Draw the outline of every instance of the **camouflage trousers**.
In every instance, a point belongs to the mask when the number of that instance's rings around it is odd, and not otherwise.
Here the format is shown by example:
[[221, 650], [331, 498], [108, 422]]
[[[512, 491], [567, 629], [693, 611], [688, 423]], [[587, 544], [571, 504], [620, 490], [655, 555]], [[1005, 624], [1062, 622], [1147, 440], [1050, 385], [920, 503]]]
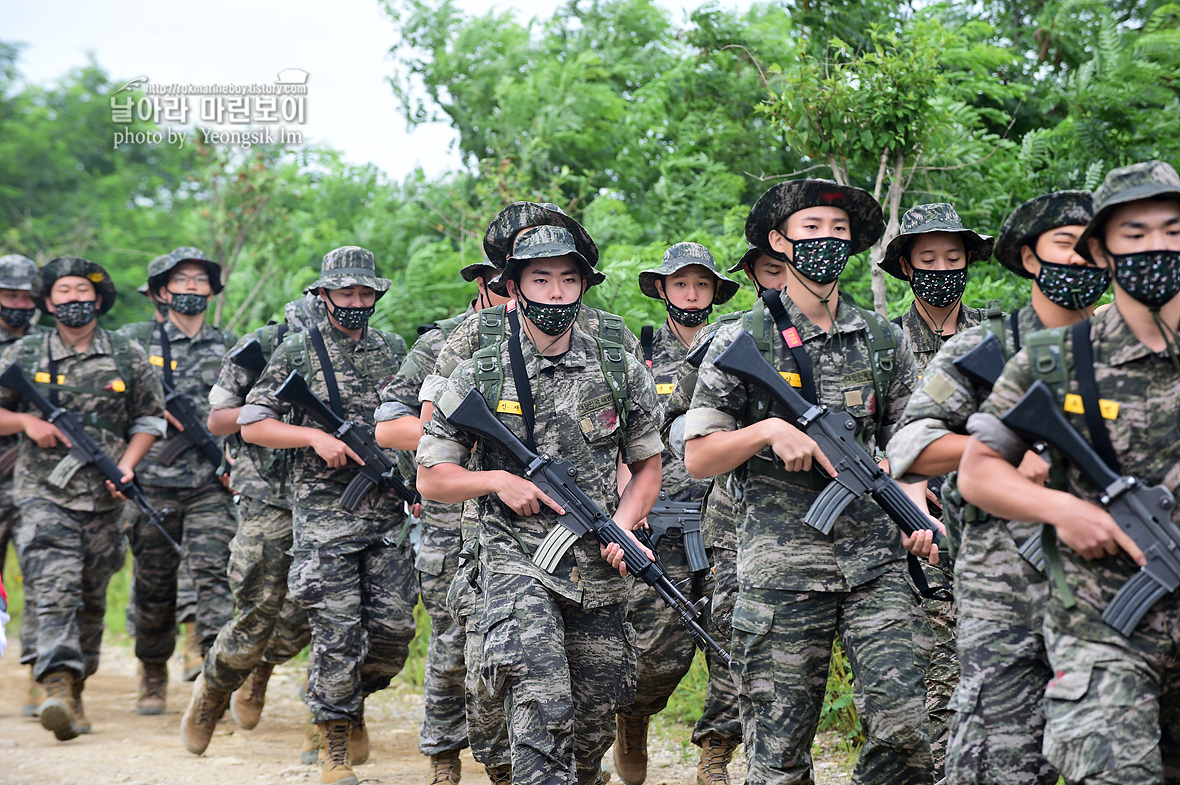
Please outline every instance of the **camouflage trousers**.
[[[702, 746], [706, 737], [712, 736], [730, 741], [736, 744], [742, 741], [742, 728], [740, 720], [737, 679], [731, 668], [718, 658], [710, 654], [707, 659], [709, 670], [709, 678], [702, 715], [695, 725], [691, 741]], [[738, 594], [736, 551], [716, 542], [710, 550], [713, 567], [713, 598], [710, 606], [711, 634], [727, 652], [731, 647], [733, 607]]]
[[484, 642], [483, 623], [484, 591], [472, 585], [472, 574], [478, 575], [478, 562], [460, 563], [453, 579], [447, 599], [447, 605], [457, 626], [464, 630], [464, 656], [466, 672], [464, 679], [464, 698], [468, 737], [473, 758], [486, 767], [511, 766], [511, 759], [504, 702], [490, 694], [480, 675], [480, 664]]
[[[618, 715], [632, 717], [650, 717], [662, 711], [678, 685], [690, 669], [696, 653], [695, 643], [674, 612], [651, 587], [637, 580], [633, 585], [628, 607], [628, 621], [635, 630], [638, 650], [637, 665], [636, 702], [618, 709]], [[711, 700], [706, 700], [706, 709], [729, 714], [733, 721], [724, 728], [717, 728], [715, 717], [702, 717], [693, 734], [694, 743], [701, 744], [704, 736], [713, 735], [740, 743], [741, 733], [737, 709], [737, 690], [728, 669], [711, 652], [706, 656], [710, 672], [709, 691]], [[657, 555], [672, 579], [693, 603], [712, 593], [713, 578], [712, 571], [690, 572], [682, 540], [665, 536], [657, 546]], [[726, 698], [733, 702], [728, 706], [719, 705]], [[727, 672], [715, 674], [718, 666]], [[729, 686], [721, 679], [729, 679]]]
[[930, 785], [933, 769], [923, 702], [923, 674], [913, 653], [913, 600], [900, 568], [846, 592], [796, 592], [742, 587], [734, 610], [732, 652], [740, 686], [740, 705], [750, 785], [785, 785], [789, 783], [813, 783], [811, 748], [820, 719], [834, 638], [838, 636], [854, 673], [854, 701], [867, 736], [853, 773], [853, 781], [861, 785]]
[[[226, 571], [230, 543], [237, 526], [231, 495], [219, 484], [192, 489], [181, 489], [144, 486], [145, 493], [155, 509], [166, 512], [161, 526], [187, 551], [187, 566], [191, 571], [197, 594], [196, 628], [202, 651], [207, 652], [220, 628], [233, 616], [233, 600]], [[134, 579], [136, 655], [142, 662], [165, 663], [174, 651], [176, 639], [178, 574], [181, 568], [180, 557], [155, 526], [138, 510], [126, 532], [135, 558]]]
[[[12, 542], [20, 570], [24, 597], [20, 631], [21, 641], [20, 663], [32, 665], [37, 657], [35, 645], [38, 627], [34, 593], [27, 569], [22, 560], [19, 547], [17, 546], [20, 523], [20, 510], [11, 496], [12, 482], [11, 476], [0, 483], [0, 568], [6, 562], [8, 543]], [[13, 580], [13, 576], [9, 575], [8, 580]]]
[[31, 583], [36, 592], [35, 611], [38, 626], [34, 648], [36, 652], [34, 675], [40, 681], [48, 673], [69, 672], [82, 680], [97, 671], [104, 624], [107, 588], [111, 578], [125, 563], [125, 546], [118, 526], [119, 510], [98, 513], [67, 510], [46, 499], [34, 498], [21, 502], [21, 525], [17, 532], [16, 542], [27, 585]]
[[626, 602], [589, 610], [552, 594], [529, 576], [493, 573], [486, 575], [485, 637], [479, 672], [491, 696], [505, 701], [514, 785], [588, 785], [599, 780], [601, 758], [613, 742], [616, 728], [615, 713], [619, 706], [634, 702], [636, 657], [634, 632], [626, 620]]
[[986, 520], [964, 526], [955, 567], [955, 589], [958, 607], [958, 649], [963, 673], [950, 707], [953, 712], [946, 766], [947, 780], [950, 785], [1054, 785], [1059, 776], [1042, 755], [1044, 720], [1042, 701], [1045, 689], [1052, 675], [1045, 650], [1042, 630], [1048, 587], [1047, 579], [1020, 557], [1014, 532], [1021, 542], [1040, 528], [1036, 525]]
[[927, 660], [924, 664], [925, 678], [925, 706], [930, 725], [931, 750], [934, 761], [936, 782], [944, 777], [947, 745], [949, 736], [948, 726], [954, 713], [950, 706], [952, 696], [960, 678], [960, 666], [956, 643], [956, 608], [954, 600], [950, 598], [953, 584], [953, 574], [943, 565], [932, 565], [922, 560], [920, 566], [932, 591], [938, 593], [937, 597], [918, 597], [918, 603], [934, 636], [918, 645], [929, 650]]
[[[388, 686], [404, 665], [415, 630], [413, 612], [418, 593], [411, 555], [379, 540], [360, 549], [343, 551], [332, 549], [294, 551], [289, 577], [289, 597], [307, 611], [311, 632], [309, 680], [305, 699], [317, 724], [336, 719], [361, 720], [364, 697]], [[296, 526], [301, 516], [296, 512]]]
[[238, 507], [240, 518], [238, 529], [230, 545], [230, 554], [227, 573], [237, 609], [236, 615], [221, 628], [205, 659], [204, 673], [207, 684], [216, 689], [231, 691], [237, 689], [260, 661], [281, 664], [299, 652], [311, 640], [306, 612], [287, 599], [289, 570], [292, 558], [289, 553], [293, 543], [291, 511], [258, 501], [242, 498]]
[[437, 549], [445, 555], [439, 572], [421, 570], [424, 562], [419, 558], [419, 580], [422, 600], [432, 622], [423, 679], [425, 717], [419, 738], [419, 752], [431, 756], [468, 747], [468, 735], [464, 683], [467, 671], [465, 656], [466, 637], [464, 627], [453, 619], [447, 608], [447, 596], [458, 566], [459, 534], [434, 531], [429, 527], [424, 532], [423, 551]]

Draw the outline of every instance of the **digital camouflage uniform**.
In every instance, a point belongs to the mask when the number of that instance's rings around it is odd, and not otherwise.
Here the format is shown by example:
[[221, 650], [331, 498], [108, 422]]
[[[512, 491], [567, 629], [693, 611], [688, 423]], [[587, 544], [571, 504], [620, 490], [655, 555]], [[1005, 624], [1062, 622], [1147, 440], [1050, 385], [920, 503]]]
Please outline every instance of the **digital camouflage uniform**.
[[[244, 443], [239, 450], [233, 468], [233, 486], [240, 496], [238, 511], [239, 526], [230, 546], [228, 575], [236, 606], [236, 616], [222, 627], [205, 659], [204, 672], [206, 683], [214, 689], [230, 692], [241, 686], [258, 663], [281, 664], [298, 653], [311, 640], [306, 612], [287, 597], [292, 543], [291, 482], [284, 453]], [[257, 378], [252, 372], [230, 361], [227, 356], [208, 398], [212, 411], [242, 407]], [[258, 340], [265, 356], [273, 352], [278, 326], [272, 325], [247, 334], [233, 348], [234, 352], [252, 340]]]
[[[1174, 593], [1160, 600], [1145, 615], [1130, 638], [1123, 637], [1100, 620], [1102, 611], [1137, 568], [1119, 555], [1090, 562], [1059, 543], [1065, 580], [1077, 603], [1069, 608], [1051, 580], [1044, 627], [1045, 641], [1053, 676], [1044, 694], [1045, 729], [1043, 750], [1046, 758], [1068, 782], [1135, 784], [1169, 782], [1180, 776], [1180, 672], [1175, 653], [1180, 640], [1180, 606]], [[1114, 306], [1091, 319], [1094, 368], [1100, 398], [1118, 402], [1118, 418], [1105, 421], [1123, 474], [1137, 477], [1148, 485], [1162, 484], [1174, 493], [1180, 490], [1180, 437], [1175, 414], [1180, 404], [1176, 367], [1166, 355], [1153, 353], [1136, 339]], [[1009, 361], [990, 398], [980, 407], [983, 413], [1001, 417], [1036, 380], [1026, 350]], [[1013, 462], [1028, 447], [996, 420], [975, 416], [968, 425], [972, 434]], [[1101, 494], [1067, 461], [1066, 477], [1069, 493], [1096, 502]], [[1065, 414], [1088, 442], [1090, 434], [1081, 415]], [[1072, 358], [1072, 340], [1067, 328], [1063, 335], [1066, 358]], [[1080, 392], [1070, 359], [1070, 394]]]
[[[233, 600], [226, 571], [230, 542], [237, 527], [232, 495], [220, 484], [214, 468], [197, 448], [186, 449], [171, 466], [165, 466], [160, 456], [169, 440], [157, 441], [139, 467], [138, 478], [154, 508], [167, 511], [162, 524], [172, 538], [184, 546], [197, 595], [195, 623], [202, 650], [207, 651], [221, 626], [233, 616]], [[127, 533], [135, 557], [136, 633], [136, 657], [146, 663], [164, 663], [174, 651], [176, 635], [176, 597], [179, 556], [158, 530], [140, 514]], [[208, 415], [208, 391], [215, 384], [227, 346], [223, 332], [205, 322], [192, 339], [169, 320], [162, 324], [173, 363], [172, 376], [175, 389], [191, 403], [204, 423]], [[163, 349], [158, 327], [144, 346], [157, 373], [163, 374]], [[169, 425], [169, 439], [180, 438], [179, 432]]]
[[[97, 671], [109, 579], [123, 566], [125, 550], [118, 524], [120, 503], [108, 493], [102, 473], [91, 464], [79, 468], [62, 489], [49, 482], [50, 474], [69, 453], [63, 445], [44, 450], [25, 438], [17, 464], [15, 496], [23, 517], [16, 541], [27, 579], [35, 588], [39, 627], [35, 647], [37, 655], [34, 671], [38, 680], [51, 673], [66, 672], [81, 680]], [[38, 372], [47, 373], [50, 357], [58, 362], [57, 373], [65, 382], [56, 390], [61, 406], [84, 418], [85, 428], [114, 461], [120, 460], [130, 437], [138, 433], [164, 435], [163, 393], [143, 351], [129, 341], [126, 348], [132, 379], [123, 379], [113, 356], [112, 336], [99, 326], [86, 349], [78, 354], [64, 344], [56, 331], [28, 337], [8, 348], [2, 366], [19, 361], [32, 380]], [[0, 387], [0, 406], [16, 410], [22, 402], [12, 391]], [[38, 384], [47, 395], [54, 389], [49, 384]], [[29, 351], [37, 360], [33, 368], [26, 358]]]
[[[456, 622], [447, 609], [447, 596], [459, 565], [461, 504], [449, 505], [423, 499], [421, 518], [422, 536], [415, 562], [423, 603], [432, 621], [423, 680], [425, 718], [419, 737], [419, 750], [423, 755], [434, 756], [468, 747], [468, 736], [464, 684], [467, 671], [464, 655], [466, 641], [463, 627]], [[375, 414], [378, 422], [407, 417], [420, 417], [419, 392], [426, 377], [433, 371], [436, 359], [453, 325], [474, 315], [474, 305], [452, 319], [445, 329], [436, 324], [423, 329], [394, 378], [381, 392], [381, 405]]]
[[[551, 510], [524, 519], [513, 514], [494, 496], [479, 499], [481, 580], [486, 600], [482, 623], [485, 639], [479, 671], [490, 693], [505, 702], [511, 744], [513, 783], [596, 783], [600, 760], [614, 739], [616, 708], [635, 699], [635, 637], [625, 617], [629, 584], [600, 557], [598, 543], [591, 534], [576, 541], [552, 573], [544, 573], [529, 557], [558, 520]], [[659, 406], [651, 377], [637, 359], [626, 358], [628, 418], [621, 422], [600, 359], [599, 340], [573, 329], [570, 350], [559, 358], [540, 357], [531, 342], [518, 333], [507, 339], [519, 341], [536, 405], [535, 440], [538, 450], [572, 462], [577, 468], [581, 490], [609, 513], [617, 505], [616, 460], [621, 451], [624, 462], [634, 463], [659, 454]], [[476, 388], [473, 359], [456, 368], [420, 443], [417, 458], [420, 465], [466, 464], [475, 440], [454, 430], [444, 418], [467, 392]], [[520, 475], [523, 471], [496, 448], [481, 448], [483, 470], [501, 469]], [[500, 400], [519, 400], [511, 372], [505, 373]], [[515, 414], [497, 415], [516, 434], [523, 437], [523, 420]], [[510, 369], [507, 341], [500, 345], [500, 364]]]
[[[739, 594], [733, 616], [733, 666], [740, 683], [740, 703], [750, 783], [812, 783], [811, 748], [823, 702], [833, 638], [838, 635], [855, 673], [855, 702], [867, 736], [853, 778], [862, 783], [931, 783], [933, 768], [923, 710], [923, 675], [913, 652], [915, 616], [904, 574], [905, 561], [898, 530], [871, 500], [855, 499], [836, 520], [831, 535], [824, 535], [801, 521], [818, 491], [764, 471], [744, 470], [742, 489], [745, 513], [737, 532]], [[805, 318], [784, 291], [783, 302], [813, 366], [819, 402], [853, 415], [861, 431], [880, 421], [877, 443], [884, 446], [917, 380], [916, 368], [901, 330], [893, 328], [896, 350], [889, 384], [880, 401], [875, 393], [865, 317], [848, 303], [838, 302], [832, 332], [826, 334]], [[741, 427], [752, 388], [715, 368], [712, 362], [744, 328], [740, 322], [719, 328], [699, 373], [685, 428], [686, 440]], [[771, 329], [776, 368], [793, 371], [796, 367], [777, 330]]]
[[[1039, 536], [1039, 524], [997, 520], [972, 507], [969, 520], [958, 522], [958, 544], [954, 565], [958, 650], [962, 676], [951, 703], [950, 738], [947, 753], [947, 781], [952, 785], [985, 784], [1052, 785], [1058, 777], [1041, 755], [1043, 717], [1040, 698], [1051, 675], [1044, 649], [1042, 625], [1047, 586], [1045, 577], [1019, 555], [1018, 549], [1030, 536]], [[952, 364], [992, 334], [984, 325], [955, 334], [927, 367], [923, 385], [912, 395], [888, 449], [893, 474], [911, 482], [926, 479], [907, 472], [923, 449], [944, 435], [965, 433], [967, 418], [978, 410], [990, 391], [978, 385]], [[1019, 310], [1019, 333], [1024, 337], [1043, 327], [1031, 305]], [[1005, 329], [1007, 355], [1015, 354], [1016, 344], [1009, 330]]]
[[[410, 551], [395, 544], [405, 524], [404, 505], [394, 491], [375, 486], [352, 513], [340, 508], [340, 496], [357, 472], [353, 464], [330, 470], [312, 448], [292, 451], [291, 477], [294, 543], [288, 595], [307, 610], [312, 633], [307, 701], [317, 725], [340, 719], [360, 724], [364, 696], [386, 687], [404, 664], [415, 629], [412, 612], [418, 595]], [[337, 380], [345, 419], [369, 424], [379, 403], [379, 389], [393, 377], [404, 354], [404, 344], [398, 338], [395, 345], [368, 328], [356, 342], [325, 319], [318, 324]], [[239, 420], [242, 425], [287, 415], [291, 407], [273, 397], [300, 359], [291, 357], [291, 344], [304, 333], [287, 336], [248, 395]], [[362, 249], [344, 248], [325, 256], [324, 277], [334, 268], [358, 268]], [[306, 380], [311, 390], [325, 401], [330, 400], [316, 353], [308, 339], [306, 358], [314, 372]], [[332, 289], [349, 285], [345, 278], [332, 281]], [[311, 420], [295, 421], [316, 428]]]

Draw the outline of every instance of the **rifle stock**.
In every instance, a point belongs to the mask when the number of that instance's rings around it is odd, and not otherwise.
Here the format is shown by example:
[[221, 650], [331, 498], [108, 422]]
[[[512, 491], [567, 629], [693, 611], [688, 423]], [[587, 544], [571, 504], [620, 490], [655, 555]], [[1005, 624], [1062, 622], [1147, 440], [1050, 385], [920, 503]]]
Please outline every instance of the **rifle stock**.
[[989, 333], [983, 341], [966, 354], [954, 360], [952, 364], [974, 382], [986, 389], [991, 390], [1003, 370], [1006, 361], [1003, 350], [996, 336]]
[[261, 375], [267, 364], [258, 339], [252, 339], [245, 344], [229, 354], [228, 358], [231, 362], [249, 372], [256, 377]]

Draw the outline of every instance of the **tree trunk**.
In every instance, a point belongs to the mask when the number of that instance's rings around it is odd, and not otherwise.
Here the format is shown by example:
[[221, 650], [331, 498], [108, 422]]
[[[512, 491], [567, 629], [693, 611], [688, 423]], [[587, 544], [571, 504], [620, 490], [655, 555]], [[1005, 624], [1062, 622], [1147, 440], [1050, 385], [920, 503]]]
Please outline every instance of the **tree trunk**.
[[[905, 154], [899, 151], [894, 157], [889, 189], [886, 202], [887, 220], [885, 231], [882, 237], [872, 248], [870, 253], [871, 263], [871, 277], [874, 305], [874, 309], [884, 316], [888, 316], [887, 305], [888, 305], [885, 273], [878, 265], [883, 258], [886, 246], [899, 233], [899, 216], [901, 200], [903, 193]], [[884, 175], [886, 159], [883, 155], [882, 165], [879, 171], [878, 194], [880, 186], [880, 178]]]

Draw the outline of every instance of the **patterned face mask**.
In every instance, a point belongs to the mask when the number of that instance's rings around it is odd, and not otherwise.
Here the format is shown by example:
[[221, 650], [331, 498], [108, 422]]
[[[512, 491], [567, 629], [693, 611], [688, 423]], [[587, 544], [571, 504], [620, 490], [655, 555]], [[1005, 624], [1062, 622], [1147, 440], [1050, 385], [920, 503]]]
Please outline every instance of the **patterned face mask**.
[[667, 310], [670, 317], [676, 322], [688, 328], [696, 327], [706, 322], [712, 311], [712, 305], [702, 309], [696, 310], [685, 310], [665, 301]]
[[54, 315], [58, 322], [67, 327], [76, 328], [86, 325], [97, 317], [96, 301], [73, 301], [56, 305]]
[[1180, 292], [1180, 251], [1159, 250], [1133, 254], [1114, 255], [1108, 251], [1115, 264], [1115, 278], [1122, 288], [1134, 299], [1152, 308], [1157, 308], [1168, 302]]
[[930, 270], [913, 268], [911, 276], [911, 286], [915, 297], [936, 308], [945, 308], [962, 298], [967, 279], [967, 267], [959, 270]]
[[166, 303], [157, 301], [155, 304], [156, 311], [163, 316], [167, 316], [169, 309], [169, 305]]
[[172, 293], [172, 300], [170, 308], [180, 314], [185, 315], [197, 315], [205, 311], [208, 305], [209, 296], [205, 295], [186, 293], [180, 294]]
[[845, 239], [832, 237], [805, 239], [797, 241], [787, 238], [793, 245], [793, 265], [802, 276], [818, 284], [828, 284], [837, 280], [847, 264], [850, 254], [851, 242]]
[[1047, 262], [1039, 257], [1034, 250], [1033, 255], [1040, 263], [1041, 269], [1036, 278], [1037, 285], [1043, 294], [1052, 302], [1061, 307], [1073, 310], [1083, 310], [1093, 305], [1099, 299], [1109, 286], [1110, 280], [1109, 274], [1104, 270], [1095, 266], [1069, 265]]
[[26, 309], [18, 308], [0, 307], [0, 318], [11, 327], [19, 329], [29, 324], [35, 311], [35, 307]]
[[532, 301], [520, 293], [520, 298], [525, 302], [520, 311], [543, 333], [552, 337], [559, 336], [565, 333], [571, 326], [577, 317], [581, 304], [580, 298], [573, 303], [565, 304], [545, 304]]

